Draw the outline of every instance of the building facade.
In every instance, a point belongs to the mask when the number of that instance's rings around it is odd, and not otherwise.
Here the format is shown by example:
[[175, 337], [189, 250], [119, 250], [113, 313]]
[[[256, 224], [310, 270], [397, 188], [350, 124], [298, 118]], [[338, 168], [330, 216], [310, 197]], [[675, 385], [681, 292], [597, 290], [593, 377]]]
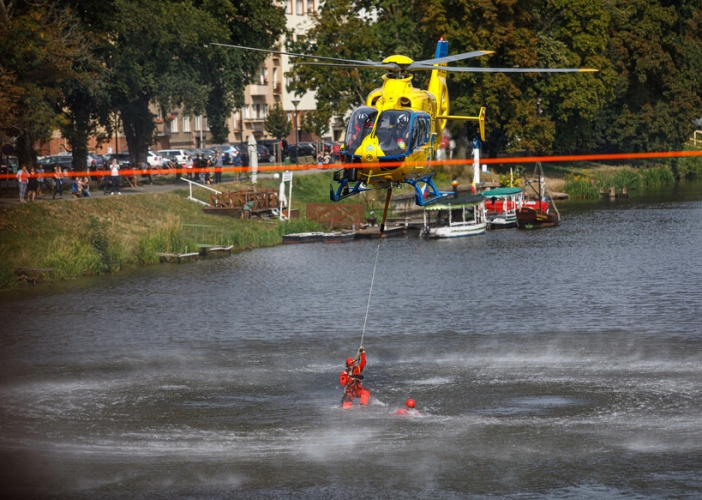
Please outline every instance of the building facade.
[[[339, 140], [343, 130], [340, 120], [332, 119], [328, 132], [321, 138], [313, 134], [303, 132], [300, 126], [305, 114], [316, 109], [315, 92], [308, 92], [299, 98], [285, 89], [290, 77], [285, 75], [292, 69], [291, 57], [281, 54], [270, 54], [260, 67], [254, 82], [245, 88], [245, 103], [242, 108], [234, 109], [227, 121], [229, 129], [228, 143], [234, 144], [247, 142], [252, 135], [259, 141], [275, 139], [264, 129], [264, 122], [270, 109], [280, 104], [293, 125], [291, 133], [286, 139], [289, 144], [296, 144], [296, 130], [300, 142], [316, 142], [320, 140]], [[206, 116], [187, 115], [180, 109], [165, 111], [154, 105], [153, 110], [156, 117], [157, 141], [150, 149], [197, 148], [213, 145]], [[286, 10], [286, 26], [295, 41], [304, 37], [313, 25], [313, 16], [319, 7], [318, 0], [277, 0]], [[100, 144], [92, 140], [88, 148], [100, 154], [127, 150], [126, 140], [118, 127], [117, 135]], [[58, 133], [50, 141], [40, 146], [42, 154], [57, 154], [62, 151], [63, 141]], [[284, 51], [286, 38], [282, 36], [274, 50]]]

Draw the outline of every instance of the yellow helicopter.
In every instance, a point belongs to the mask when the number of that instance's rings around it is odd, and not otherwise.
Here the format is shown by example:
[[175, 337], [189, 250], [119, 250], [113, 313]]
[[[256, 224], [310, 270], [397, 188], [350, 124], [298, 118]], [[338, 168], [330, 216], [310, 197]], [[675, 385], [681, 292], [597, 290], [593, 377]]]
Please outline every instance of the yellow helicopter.
[[[405, 183], [414, 186], [416, 205], [424, 206], [452, 193], [439, 191], [433, 181], [434, 172], [430, 172], [430, 165], [447, 120], [470, 120], [479, 122], [480, 138], [484, 141], [485, 108], [481, 107], [477, 116], [463, 116], [451, 115], [446, 78], [448, 72], [496, 72], [529, 73], [595, 72], [595, 69], [572, 68], [514, 68], [448, 67], [448, 63], [490, 54], [494, 52], [482, 50], [448, 56], [448, 41], [439, 39], [434, 58], [418, 61], [402, 55], [393, 55], [380, 62], [353, 60], [316, 56], [222, 44], [212, 44], [242, 49], [281, 54], [299, 58], [310, 58], [332, 62], [303, 62], [297, 64], [375, 69], [386, 70], [382, 86], [368, 94], [365, 105], [353, 110], [348, 123], [342, 156], [344, 168], [334, 173], [334, 179], [338, 184], [337, 188], [330, 186], [330, 199], [337, 201], [370, 189], [369, 185], [387, 190], [383, 227], [392, 189]], [[426, 91], [412, 86], [412, 73], [416, 71], [431, 71]]]

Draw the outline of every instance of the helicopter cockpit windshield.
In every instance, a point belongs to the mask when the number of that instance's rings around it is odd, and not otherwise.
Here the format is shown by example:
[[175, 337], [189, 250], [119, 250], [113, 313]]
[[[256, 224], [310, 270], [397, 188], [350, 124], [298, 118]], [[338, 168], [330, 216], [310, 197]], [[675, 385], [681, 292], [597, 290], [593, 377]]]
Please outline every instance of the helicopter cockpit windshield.
[[365, 137], [371, 133], [378, 113], [376, 108], [365, 106], [359, 108], [354, 111], [349, 122], [346, 134], [345, 150], [353, 154], [362, 143]]
[[397, 157], [406, 154], [410, 151], [411, 112], [403, 110], [387, 110], [380, 115], [376, 129], [376, 135], [378, 139], [379, 148], [383, 151], [385, 157]]

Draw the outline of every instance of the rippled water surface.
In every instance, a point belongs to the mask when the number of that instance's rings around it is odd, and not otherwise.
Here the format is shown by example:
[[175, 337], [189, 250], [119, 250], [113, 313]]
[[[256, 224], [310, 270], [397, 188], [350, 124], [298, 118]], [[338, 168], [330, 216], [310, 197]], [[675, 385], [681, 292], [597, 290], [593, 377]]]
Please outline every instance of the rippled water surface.
[[[363, 384], [373, 392], [369, 408], [341, 411], [338, 376], [345, 358], [354, 355], [361, 339], [377, 241], [275, 247], [181, 265], [162, 265], [132, 273], [47, 286], [0, 299], [3, 310], [0, 345], [0, 490], [6, 498], [524, 498], [702, 498], [702, 186], [691, 185], [615, 202], [562, 203], [563, 225], [542, 231], [502, 230], [463, 240], [424, 241], [412, 236], [382, 242], [364, 340], [369, 360]], [[416, 399], [421, 416], [405, 417], [393, 414], [409, 396]]]

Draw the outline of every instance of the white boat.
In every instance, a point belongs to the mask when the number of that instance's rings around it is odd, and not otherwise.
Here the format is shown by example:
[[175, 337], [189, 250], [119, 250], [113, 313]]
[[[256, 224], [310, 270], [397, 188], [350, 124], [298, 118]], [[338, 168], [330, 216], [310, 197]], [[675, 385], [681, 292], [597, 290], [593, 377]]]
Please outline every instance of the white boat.
[[524, 196], [521, 188], [502, 187], [485, 191], [481, 193], [486, 199], [485, 203], [487, 211], [488, 227], [491, 229], [495, 229], [517, 227], [517, 218], [516, 211], [520, 208], [524, 201]]
[[467, 237], [486, 233], [487, 223], [486, 211], [484, 202], [485, 198], [481, 195], [464, 195], [457, 197], [446, 197], [424, 207], [424, 225], [422, 236], [429, 239], [437, 239]]

